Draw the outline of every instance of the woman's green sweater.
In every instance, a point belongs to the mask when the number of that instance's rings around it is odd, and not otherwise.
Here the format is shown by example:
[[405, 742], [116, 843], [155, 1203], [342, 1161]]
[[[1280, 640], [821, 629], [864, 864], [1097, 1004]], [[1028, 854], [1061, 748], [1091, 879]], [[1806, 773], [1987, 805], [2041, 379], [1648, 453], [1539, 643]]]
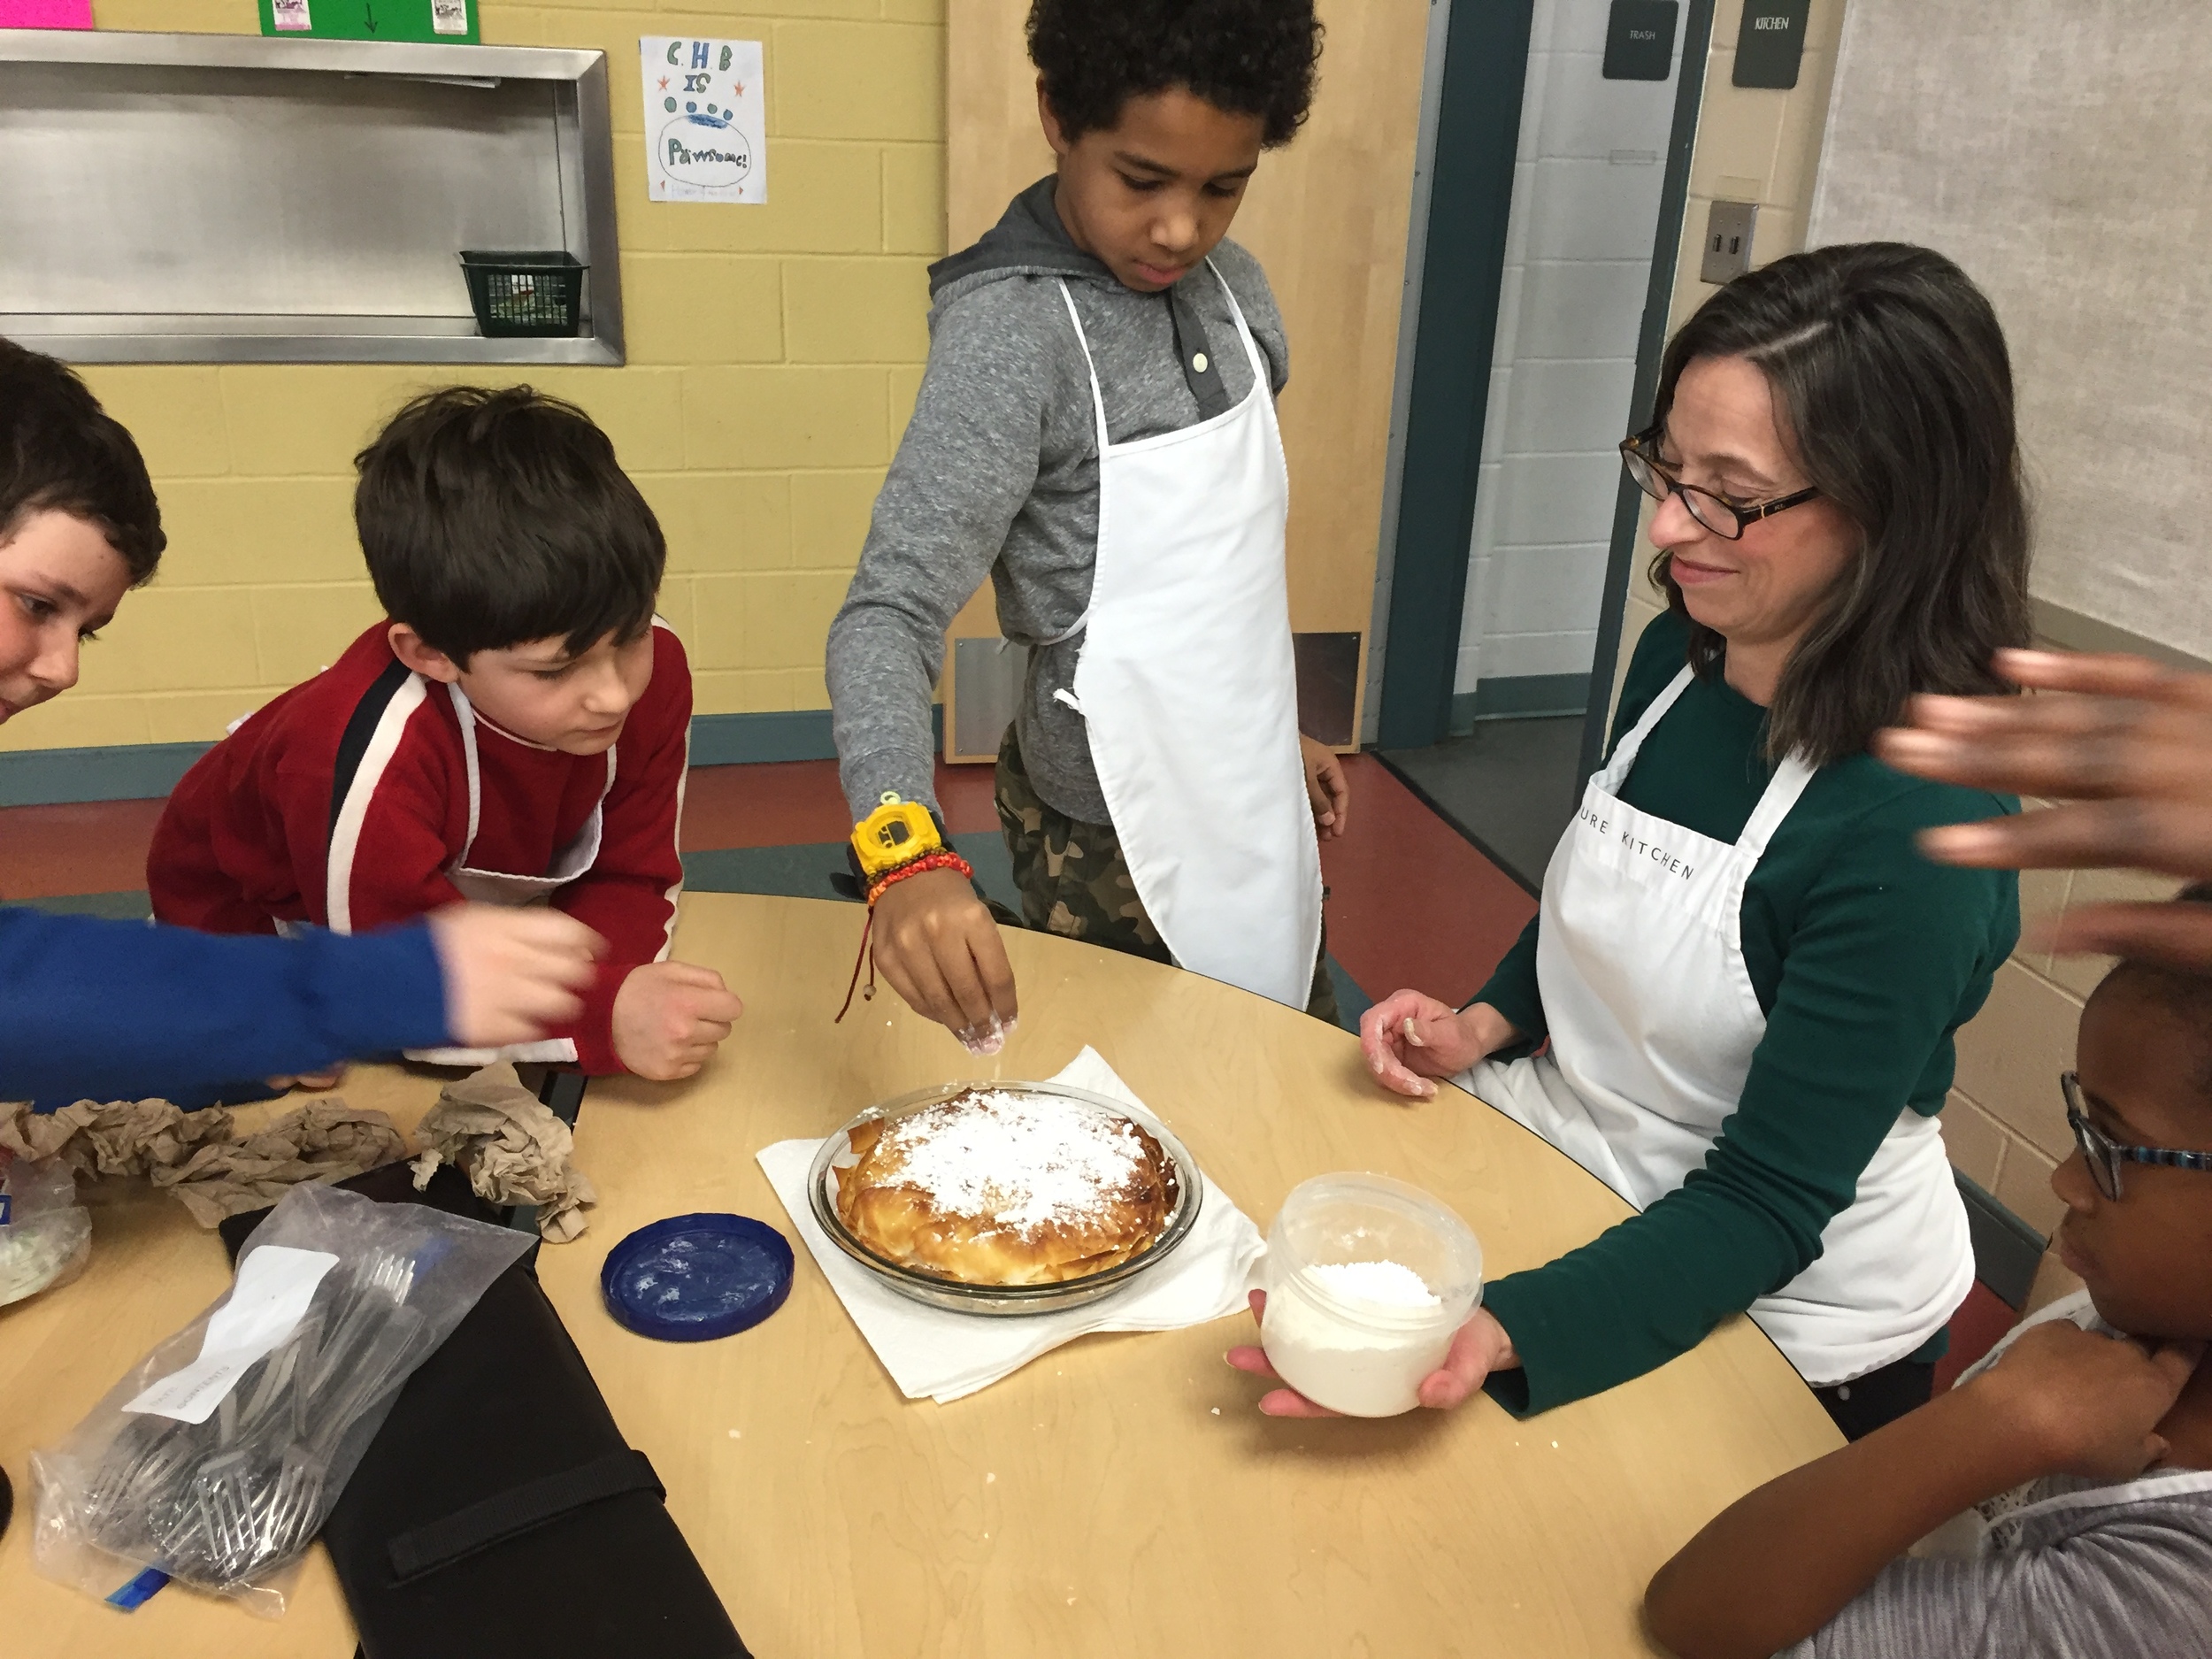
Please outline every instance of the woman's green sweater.
[[[1557, 1260], [1487, 1286], [1484, 1302], [1510, 1334], [1523, 1368], [1494, 1376], [1490, 1391], [1514, 1411], [1538, 1411], [1606, 1388], [1654, 1369], [1695, 1345], [1722, 1319], [1787, 1284], [1816, 1257], [1822, 1230], [1852, 1200], [1859, 1176], [1901, 1110], [1939, 1111], [1955, 1071], [1954, 1032], [1979, 1009], [2019, 933], [2016, 875], [1935, 865], [1916, 852], [1916, 831], [2018, 810], [2015, 797], [1909, 779], [1861, 752], [1820, 769], [1775, 835], [1746, 886], [1740, 923], [1747, 970], [1767, 1019], [1739, 1105], [1701, 1169], [1646, 1210]], [[1649, 733], [1619, 793], [1629, 804], [1724, 842], [1737, 840], [1771, 776], [1762, 753], [1766, 713], [1717, 678], [1693, 682]], [[1671, 613], [1650, 624], [1636, 649], [1614, 725], [1615, 745], [1686, 663], [1686, 625]], [[1536, 970], [1540, 914], [1478, 994], [1534, 1041], [1548, 1031]]]

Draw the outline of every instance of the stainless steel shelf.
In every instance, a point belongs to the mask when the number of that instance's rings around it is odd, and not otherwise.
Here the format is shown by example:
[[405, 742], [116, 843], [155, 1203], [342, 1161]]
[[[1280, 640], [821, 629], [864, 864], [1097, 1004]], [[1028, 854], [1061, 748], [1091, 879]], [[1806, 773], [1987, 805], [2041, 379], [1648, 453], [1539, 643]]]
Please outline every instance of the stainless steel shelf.
[[[0, 334], [79, 362], [354, 362], [619, 364], [624, 346], [604, 55], [595, 51], [217, 35], [0, 30]], [[457, 257], [461, 249], [564, 249], [588, 265], [583, 331], [578, 337], [487, 339], [478, 334]]]

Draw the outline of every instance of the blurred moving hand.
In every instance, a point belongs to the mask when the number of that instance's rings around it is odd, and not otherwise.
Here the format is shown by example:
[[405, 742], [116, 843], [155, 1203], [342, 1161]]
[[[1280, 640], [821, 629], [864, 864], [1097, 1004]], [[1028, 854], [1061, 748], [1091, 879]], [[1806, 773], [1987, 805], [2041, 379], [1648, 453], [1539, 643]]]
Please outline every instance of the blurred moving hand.
[[[1924, 832], [1922, 848], [1941, 863], [1992, 868], [2127, 867], [2199, 879], [2212, 879], [2212, 674], [2179, 673], [2139, 657], [2006, 650], [1995, 659], [2000, 672], [2037, 696], [1915, 697], [1905, 725], [1877, 734], [1872, 752], [1901, 771], [1928, 779], [2058, 800], [2053, 809]], [[2054, 949], [2143, 957], [2191, 969], [2212, 969], [2212, 904], [2178, 902], [2095, 904], [2065, 913], [2051, 938]]]
[[433, 944], [442, 968], [450, 1039], [459, 1047], [490, 1048], [541, 1039], [549, 1028], [572, 1021], [582, 1010], [581, 991], [588, 987], [606, 942], [588, 926], [550, 908], [514, 909], [470, 902], [437, 910], [427, 918]]

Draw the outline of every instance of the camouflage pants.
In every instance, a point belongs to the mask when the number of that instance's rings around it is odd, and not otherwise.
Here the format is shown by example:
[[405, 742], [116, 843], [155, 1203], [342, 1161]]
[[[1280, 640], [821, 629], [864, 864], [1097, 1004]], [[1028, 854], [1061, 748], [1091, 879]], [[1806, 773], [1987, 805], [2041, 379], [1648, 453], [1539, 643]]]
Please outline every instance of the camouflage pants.
[[[1010, 724], [999, 753], [995, 774], [995, 803], [1022, 901], [1022, 923], [1032, 930], [1053, 933], [1166, 964], [1173, 960], [1138, 896], [1113, 827], [1074, 821], [1042, 801], [1031, 784]], [[1325, 936], [1306, 1011], [1329, 1024], [1338, 1024], [1338, 1004], [1327, 970]]]

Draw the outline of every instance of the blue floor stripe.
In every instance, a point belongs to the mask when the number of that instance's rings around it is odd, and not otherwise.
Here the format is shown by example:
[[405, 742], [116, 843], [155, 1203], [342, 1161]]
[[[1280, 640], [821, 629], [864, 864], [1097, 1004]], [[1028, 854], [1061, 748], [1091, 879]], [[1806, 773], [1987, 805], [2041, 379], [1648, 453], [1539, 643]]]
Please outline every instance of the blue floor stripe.
[[87, 915], [113, 919], [141, 920], [150, 918], [151, 912], [149, 894], [141, 891], [46, 896], [4, 902], [53, 913]]
[[[830, 885], [831, 875], [847, 870], [844, 842], [835, 841], [699, 851], [684, 855], [687, 887], [696, 891], [744, 893], [818, 899], [839, 897]], [[952, 845], [974, 867], [977, 880], [988, 896], [1018, 911], [1020, 902], [1008, 850], [996, 831], [953, 834]]]

